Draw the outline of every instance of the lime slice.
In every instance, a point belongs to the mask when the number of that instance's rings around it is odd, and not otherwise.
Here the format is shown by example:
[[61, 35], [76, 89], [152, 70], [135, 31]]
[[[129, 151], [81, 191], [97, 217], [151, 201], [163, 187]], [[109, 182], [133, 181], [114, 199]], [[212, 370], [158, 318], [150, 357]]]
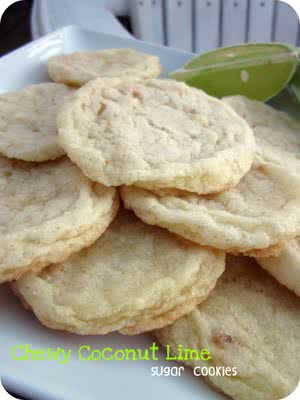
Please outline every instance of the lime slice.
[[290, 87], [294, 94], [297, 98], [300, 103], [300, 66], [299, 66], [290, 84]]
[[281, 91], [278, 95], [271, 99], [268, 103], [273, 107], [287, 113], [291, 116], [299, 121], [300, 119], [300, 104], [298, 99], [291, 87], [287, 86], [284, 90]]
[[297, 50], [293, 47], [285, 44], [270, 43], [268, 44], [249, 44], [224, 48], [203, 54], [194, 58], [185, 65], [182, 69], [175, 71], [168, 76], [171, 78], [177, 80], [186, 82], [188, 85], [199, 88], [211, 95], [220, 98], [224, 96], [241, 94], [256, 100], [266, 101], [280, 92], [289, 82], [293, 76], [297, 68], [298, 60]]

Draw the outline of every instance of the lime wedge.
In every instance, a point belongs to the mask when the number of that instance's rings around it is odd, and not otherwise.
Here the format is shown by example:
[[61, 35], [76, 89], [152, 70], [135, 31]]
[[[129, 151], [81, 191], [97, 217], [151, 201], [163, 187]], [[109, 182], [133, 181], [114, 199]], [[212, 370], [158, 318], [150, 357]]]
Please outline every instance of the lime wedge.
[[300, 104], [298, 99], [294, 92], [291, 88], [292, 87], [288, 86], [283, 90], [276, 96], [269, 101], [268, 104], [275, 108], [285, 112], [287, 113], [294, 118], [299, 121], [300, 119]]
[[182, 69], [172, 72], [169, 77], [176, 80], [183, 81], [189, 85], [203, 90], [213, 96], [220, 98], [224, 96], [241, 94], [255, 100], [265, 101], [273, 97], [277, 94], [289, 83], [297, 69], [298, 61], [298, 57], [297, 50], [293, 47], [288, 45], [275, 43], [268, 43], [264, 44], [248, 44], [223, 48], [195, 57], [185, 65]]
[[290, 87], [294, 94], [297, 98], [300, 103], [300, 66], [298, 66], [298, 68], [290, 84]]

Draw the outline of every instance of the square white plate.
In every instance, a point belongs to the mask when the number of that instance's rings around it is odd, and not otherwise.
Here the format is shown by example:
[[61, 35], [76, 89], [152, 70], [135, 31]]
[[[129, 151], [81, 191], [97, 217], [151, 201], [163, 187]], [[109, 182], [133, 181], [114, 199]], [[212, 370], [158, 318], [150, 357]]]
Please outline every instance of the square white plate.
[[[38, 322], [30, 312], [24, 310], [10, 292], [8, 287], [2, 286], [0, 290], [0, 375], [4, 385], [11, 390], [32, 400], [95, 400], [102, 399], [143, 400], [183, 398], [185, 400], [216, 400], [225, 398], [210, 389], [202, 379], [194, 377], [191, 371], [186, 368], [182, 377], [151, 377], [151, 366], [173, 366], [177, 364], [163, 361], [163, 353], [160, 354], [161, 361], [98, 361], [81, 362], [76, 355], [79, 347], [86, 344], [95, 349], [110, 347], [114, 349], [133, 348], [148, 348], [155, 339], [149, 335], [130, 337], [114, 334], [105, 336], [87, 337], [72, 335], [46, 329]], [[1, 92], [15, 90], [30, 84], [49, 80], [46, 67], [47, 59], [52, 55], [80, 50], [89, 50], [122, 47], [131, 47], [144, 52], [154, 54], [160, 57], [164, 75], [181, 66], [190, 58], [191, 54], [167, 48], [152, 45], [132, 39], [125, 39], [84, 30], [76, 27], [67, 27], [28, 45], [0, 59]], [[73, 349], [73, 355], [68, 363], [64, 365], [54, 361], [12, 361], [11, 351], [14, 346], [27, 344], [32, 348]]]

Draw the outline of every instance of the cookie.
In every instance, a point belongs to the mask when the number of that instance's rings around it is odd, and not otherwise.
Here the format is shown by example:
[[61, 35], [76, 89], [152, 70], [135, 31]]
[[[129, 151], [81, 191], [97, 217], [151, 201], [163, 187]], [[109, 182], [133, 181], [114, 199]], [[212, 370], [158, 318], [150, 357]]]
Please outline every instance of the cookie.
[[50, 83], [43, 83], [30, 86], [18, 92], [7, 93], [0, 96], [0, 153], [9, 158], [13, 158], [25, 161], [38, 162], [53, 160], [65, 154], [63, 150], [57, 143], [57, 137], [56, 116], [64, 101], [74, 90], [62, 84]]
[[300, 297], [300, 237], [297, 237], [296, 239], [289, 241], [284, 244], [283, 250], [280, 255], [276, 257], [262, 258], [257, 258], [257, 262], [276, 279], [282, 284], [295, 293]]
[[220, 194], [201, 196], [193, 194], [182, 194], [163, 196], [153, 192], [134, 187], [123, 187], [121, 192], [126, 208], [132, 209], [144, 222], [163, 227], [185, 238], [197, 243], [225, 250], [234, 254], [241, 253], [248, 255], [265, 257], [279, 253], [283, 241], [298, 236], [300, 232], [300, 177], [293, 174], [288, 174], [286, 169], [275, 165], [263, 162], [262, 159], [257, 158], [251, 170], [236, 187]]
[[50, 58], [48, 62], [48, 69], [49, 75], [53, 81], [65, 83], [70, 85], [81, 86], [91, 80], [101, 77], [116, 77], [124, 79], [133, 78], [138, 78], [142, 79], [155, 78], [160, 75], [161, 69], [159, 58], [155, 56], [138, 52], [133, 49], [125, 49], [113, 49], [91, 52], [77, 52], [67, 55], [60, 55]]
[[[261, 102], [252, 100], [242, 96], [234, 96], [230, 97], [225, 97], [223, 101], [232, 106], [239, 115], [246, 120], [253, 130], [257, 145], [257, 151], [270, 161], [274, 161], [287, 169], [289, 174], [292, 170], [296, 173], [300, 172], [300, 123], [285, 113], [277, 110]], [[267, 258], [257, 258], [258, 263], [281, 283], [300, 296], [300, 246], [299, 238], [286, 242], [282, 247], [282, 254]]]
[[114, 217], [118, 206], [118, 199], [115, 189], [106, 187], [92, 182], [82, 174], [80, 170], [67, 159], [40, 164], [28, 163], [0, 158], [0, 268], [0, 282], [13, 280], [30, 271], [38, 271], [52, 263], [62, 262], [72, 254], [93, 243], [105, 230]]
[[106, 232], [92, 246], [69, 258], [66, 262], [51, 266], [37, 275], [31, 274], [25, 276], [16, 283], [16, 291], [25, 303], [30, 307], [41, 322], [48, 327], [83, 334], [106, 334], [113, 331], [119, 331], [124, 334], [131, 335], [165, 326], [190, 311], [208, 296], [225, 267], [225, 257], [223, 252], [203, 247], [178, 239], [163, 229], [146, 225], [135, 217], [133, 213], [126, 212], [122, 210]]
[[252, 100], [242, 96], [234, 96], [230, 97], [226, 97], [222, 100], [232, 107], [241, 117], [245, 119], [253, 130], [257, 146], [257, 151], [263, 154], [264, 158], [278, 163], [289, 168], [298, 169], [300, 173], [300, 123], [285, 113], [277, 110], [270, 106], [258, 101]]
[[[197, 368], [197, 373], [203, 371], [204, 376], [207, 372], [208, 367], [211, 373], [207, 378], [209, 383], [232, 398], [238, 400], [277, 400], [285, 398], [294, 391], [299, 381], [300, 375], [300, 299], [279, 284], [258, 266], [255, 261], [247, 258], [229, 256], [226, 265], [226, 270], [207, 300], [196, 307], [194, 311], [180, 319], [173, 324], [157, 332], [159, 338], [162, 344], [171, 346], [172, 352], [177, 355], [179, 344], [184, 348], [194, 349], [200, 352], [204, 347], [210, 351], [211, 360], [205, 361], [192, 359], [184, 362], [189, 366]], [[217, 367], [224, 371], [218, 373]], [[223, 372], [227, 369], [228, 376]]]
[[98, 79], [87, 84], [73, 95], [58, 116], [59, 142], [69, 156], [90, 179], [108, 186], [133, 185], [149, 189], [180, 189], [201, 194], [221, 191], [229, 187], [234, 187], [250, 168], [254, 158], [255, 146], [253, 134], [248, 126], [229, 106], [197, 89], [189, 87], [185, 83], [168, 80], [155, 80], [133, 81], [114, 79]]

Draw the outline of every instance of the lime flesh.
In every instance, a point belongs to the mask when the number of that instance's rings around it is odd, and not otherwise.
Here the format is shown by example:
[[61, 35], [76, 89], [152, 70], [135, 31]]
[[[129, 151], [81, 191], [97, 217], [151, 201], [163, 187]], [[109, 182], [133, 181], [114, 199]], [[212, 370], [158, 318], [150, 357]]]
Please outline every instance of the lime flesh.
[[250, 44], [223, 48], [195, 57], [185, 65], [182, 69], [175, 71], [168, 76], [176, 80], [183, 81], [189, 85], [203, 90], [211, 95], [219, 98], [231, 95], [244, 95], [251, 99], [266, 101], [275, 96], [289, 83], [296, 71], [298, 63], [298, 58], [296, 49], [289, 45], [273, 43], [267, 44]]

